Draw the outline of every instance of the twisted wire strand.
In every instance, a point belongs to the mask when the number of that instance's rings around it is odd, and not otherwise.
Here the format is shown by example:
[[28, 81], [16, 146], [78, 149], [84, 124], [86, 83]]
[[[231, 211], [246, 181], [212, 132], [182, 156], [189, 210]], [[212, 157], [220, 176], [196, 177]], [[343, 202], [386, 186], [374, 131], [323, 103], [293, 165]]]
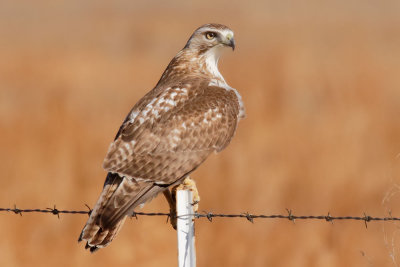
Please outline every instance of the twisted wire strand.
[[[235, 218], [243, 218], [253, 223], [255, 219], [283, 219], [292, 221], [299, 220], [320, 220], [333, 223], [333, 221], [339, 220], [344, 221], [352, 220], [357, 221], [364, 221], [366, 228], [368, 223], [374, 221], [400, 221], [400, 217], [394, 217], [389, 213], [390, 217], [376, 217], [370, 216], [365, 213], [361, 216], [333, 216], [329, 213], [326, 215], [294, 215], [292, 211], [287, 209], [287, 215], [279, 214], [251, 214], [247, 212], [235, 214], [230, 214], [207, 212], [196, 213], [180, 216], [181, 217], [193, 216], [196, 219], [200, 219], [205, 218], [212, 222], [214, 218], [226, 218], [230, 219]], [[37, 209], [23, 209], [17, 208], [14, 204], [14, 208], [0, 208], [0, 212], [7, 212], [21, 215], [25, 213], [46, 213], [54, 215], [59, 218], [61, 214], [83, 214], [90, 215], [92, 209], [87, 205], [88, 210], [66, 210], [58, 209], [54, 204], [54, 208]], [[171, 213], [159, 212], [135, 212], [130, 216], [137, 218], [140, 216], [161, 216], [169, 218]]]

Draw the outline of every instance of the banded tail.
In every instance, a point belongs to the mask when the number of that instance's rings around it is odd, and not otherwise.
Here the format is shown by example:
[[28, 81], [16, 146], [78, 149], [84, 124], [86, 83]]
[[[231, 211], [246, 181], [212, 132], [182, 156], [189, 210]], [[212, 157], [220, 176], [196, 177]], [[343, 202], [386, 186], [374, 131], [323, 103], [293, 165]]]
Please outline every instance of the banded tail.
[[137, 206], [150, 200], [163, 190], [167, 189], [167, 187], [160, 187], [151, 182], [135, 181], [134, 179], [123, 177], [115, 173], [108, 173], [102, 192], [90, 215], [90, 216], [79, 237], [78, 242], [83, 240], [87, 242], [85, 248], [93, 252], [100, 248], [106, 247], [115, 237], [121, 228], [127, 216], [132, 213]]

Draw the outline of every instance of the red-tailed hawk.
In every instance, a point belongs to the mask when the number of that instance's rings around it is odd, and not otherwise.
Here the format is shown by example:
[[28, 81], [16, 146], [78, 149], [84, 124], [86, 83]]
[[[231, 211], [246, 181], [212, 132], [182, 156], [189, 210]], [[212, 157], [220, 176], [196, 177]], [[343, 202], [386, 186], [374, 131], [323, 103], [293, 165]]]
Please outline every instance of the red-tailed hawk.
[[103, 190], [78, 240], [85, 240], [90, 251], [107, 246], [114, 238], [123, 224], [127, 216], [131, 214], [136, 207], [147, 202], [162, 192], [170, 193], [169, 188], [182, 183], [211, 153], [223, 150], [230, 142], [233, 137], [239, 121], [245, 115], [243, 103], [237, 91], [226, 83], [217, 66], [220, 55], [224, 47], [236, 48], [232, 29], [220, 24], [206, 24], [197, 29], [192, 35], [185, 46], [171, 61], [155, 87], [136, 103], [124, 121], [106, 155], [103, 166], [108, 172]]

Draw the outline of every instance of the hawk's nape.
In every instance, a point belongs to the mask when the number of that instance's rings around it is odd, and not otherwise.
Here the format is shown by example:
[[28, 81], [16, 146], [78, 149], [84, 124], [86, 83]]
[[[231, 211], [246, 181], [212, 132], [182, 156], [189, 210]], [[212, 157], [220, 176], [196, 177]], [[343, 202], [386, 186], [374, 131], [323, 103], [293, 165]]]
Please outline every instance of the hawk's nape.
[[183, 49], [173, 58], [154, 89], [147, 93], [132, 109], [121, 126], [115, 139], [111, 145], [102, 166], [109, 172], [101, 194], [79, 238], [87, 242], [86, 248], [93, 252], [99, 248], [107, 246], [118, 233], [127, 216], [131, 215], [136, 207], [149, 201], [161, 192], [181, 183], [192, 172], [213, 152], [219, 152], [229, 144], [236, 130], [238, 122], [245, 114], [244, 107], [238, 92], [227, 84], [217, 68], [218, 58], [223, 47], [235, 47], [232, 30], [220, 24], [206, 24], [196, 30], [192, 35]]

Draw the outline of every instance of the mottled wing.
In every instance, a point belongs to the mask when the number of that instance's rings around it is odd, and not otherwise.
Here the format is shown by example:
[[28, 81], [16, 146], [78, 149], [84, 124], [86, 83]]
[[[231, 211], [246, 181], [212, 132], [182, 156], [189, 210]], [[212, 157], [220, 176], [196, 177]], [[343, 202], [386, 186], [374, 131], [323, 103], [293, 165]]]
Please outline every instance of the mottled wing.
[[107, 171], [114, 172], [140, 180], [149, 181], [161, 184], [170, 184], [194, 170], [198, 165], [204, 161], [211, 152], [221, 150], [227, 146], [234, 134], [237, 125], [239, 109], [239, 103], [236, 94], [231, 90], [214, 86], [209, 86], [207, 81], [200, 81], [196, 83], [190, 83], [167, 87], [140, 110], [133, 110], [130, 116], [131, 120], [127, 120], [121, 128], [119, 134], [110, 147], [103, 165]]

